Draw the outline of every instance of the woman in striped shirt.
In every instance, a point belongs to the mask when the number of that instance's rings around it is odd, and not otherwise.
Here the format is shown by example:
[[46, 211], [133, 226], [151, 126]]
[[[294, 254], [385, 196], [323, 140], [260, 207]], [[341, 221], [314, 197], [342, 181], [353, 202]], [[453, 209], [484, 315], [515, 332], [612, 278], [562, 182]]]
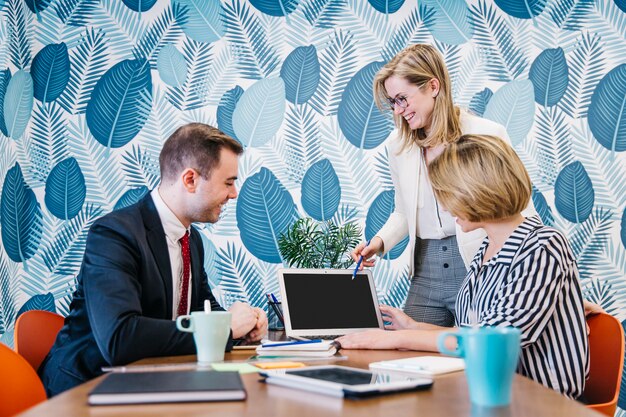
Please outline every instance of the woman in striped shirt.
[[[582, 394], [589, 361], [583, 302], [575, 259], [566, 238], [558, 231], [542, 224], [538, 216], [524, 218], [520, 213], [527, 206], [531, 196], [531, 181], [522, 163], [510, 146], [496, 136], [466, 135], [450, 145], [429, 166], [429, 174], [435, 195], [441, 205], [453, 214], [465, 233], [482, 227], [488, 234], [471, 264], [456, 301], [456, 325], [512, 326], [520, 329], [522, 349], [517, 372], [572, 398], [577, 398]], [[372, 331], [348, 335], [338, 339], [343, 348], [395, 348], [436, 351], [436, 341], [440, 332], [448, 329], [433, 325], [415, 322], [398, 309], [381, 305], [387, 327], [396, 332]]]

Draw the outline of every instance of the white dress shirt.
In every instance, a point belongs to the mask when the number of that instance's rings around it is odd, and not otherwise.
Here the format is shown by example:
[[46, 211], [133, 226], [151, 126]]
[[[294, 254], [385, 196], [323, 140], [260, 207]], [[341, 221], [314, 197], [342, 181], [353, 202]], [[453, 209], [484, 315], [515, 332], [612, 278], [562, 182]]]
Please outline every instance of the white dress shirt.
[[[160, 218], [166, 237], [172, 276], [172, 286], [173, 292], [172, 303], [172, 319], [175, 320], [182, 290], [182, 284], [183, 264], [180, 240], [188, 230], [166, 204], [160, 196], [158, 188], [156, 188], [150, 193]], [[190, 275], [189, 286], [188, 291], [187, 310], [186, 314], [188, 314], [191, 301], [191, 281], [194, 277]]]
[[[420, 239], [442, 239], [456, 234], [456, 222], [454, 217], [440, 206], [436, 200], [432, 186], [428, 175], [419, 175], [418, 200], [423, 201], [423, 205], [417, 207], [416, 234]], [[421, 160], [422, 165], [421, 170], [427, 174], [428, 168], [424, 153]]]

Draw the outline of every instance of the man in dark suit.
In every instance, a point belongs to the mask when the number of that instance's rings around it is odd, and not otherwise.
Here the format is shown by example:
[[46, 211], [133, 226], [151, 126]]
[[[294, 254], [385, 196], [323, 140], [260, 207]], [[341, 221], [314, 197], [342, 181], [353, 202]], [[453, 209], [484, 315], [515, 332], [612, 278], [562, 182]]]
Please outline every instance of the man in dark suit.
[[[50, 352], [39, 370], [49, 396], [55, 395], [101, 374], [103, 366], [124, 365], [146, 357], [191, 354], [196, 353], [192, 334], [178, 331], [174, 319], [191, 311], [202, 310], [205, 299], [210, 301], [212, 310], [223, 310], [211, 292], [204, 269], [203, 246], [199, 232], [191, 226], [192, 222], [217, 222], [223, 205], [237, 196], [236, 183], [239, 157], [243, 150], [239, 143], [213, 127], [194, 122], [178, 129], [165, 143], [160, 155], [161, 184], [135, 205], [112, 212], [96, 221], [89, 231], [83, 262], [68, 316]], [[236, 301], [230, 309], [232, 316], [230, 346], [232, 338], [245, 338], [249, 341], [258, 341], [267, 332], [267, 319], [264, 311]]]

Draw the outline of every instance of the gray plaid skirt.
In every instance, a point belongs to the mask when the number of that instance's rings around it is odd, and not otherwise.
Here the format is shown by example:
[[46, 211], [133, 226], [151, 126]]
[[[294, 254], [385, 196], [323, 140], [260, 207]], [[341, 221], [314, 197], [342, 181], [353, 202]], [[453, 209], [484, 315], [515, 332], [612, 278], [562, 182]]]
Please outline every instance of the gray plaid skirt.
[[467, 272], [462, 258], [459, 251], [456, 236], [451, 236], [443, 239], [416, 239], [414, 272], [404, 308], [404, 312], [416, 321], [449, 327], [454, 326], [455, 322], [455, 305], [458, 292]]

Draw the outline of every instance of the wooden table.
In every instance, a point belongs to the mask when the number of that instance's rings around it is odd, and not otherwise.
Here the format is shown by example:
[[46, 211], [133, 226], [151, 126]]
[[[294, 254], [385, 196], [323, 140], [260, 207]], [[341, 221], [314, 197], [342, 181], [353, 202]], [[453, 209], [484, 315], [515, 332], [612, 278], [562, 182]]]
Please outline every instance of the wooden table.
[[[578, 402], [570, 400], [524, 377], [516, 376], [514, 381], [512, 404], [508, 407], [492, 409], [480, 409], [470, 405], [465, 374], [458, 372], [436, 378], [432, 389], [426, 391], [396, 394], [359, 400], [346, 400], [300, 390], [260, 383], [258, 374], [246, 374], [242, 376], [248, 395], [247, 401], [233, 402], [168, 404], [117, 406], [99, 406], [91, 407], [87, 405], [87, 394], [103, 377], [98, 378], [81, 385], [31, 409], [20, 415], [24, 417], [105, 417], [130, 415], [155, 417], [166, 416], [213, 416], [217, 417], [242, 416], [326, 417], [333, 416], [401, 417], [405, 416], [486, 417], [599, 416], [602, 415], [586, 408]], [[341, 365], [366, 368], [370, 362], [415, 356], [427, 353], [413, 352], [348, 350], [342, 350], [342, 354], [348, 356], [348, 360], [335, 363]], [[194, 355], [143, 360], [137, 364], [186, 363], [195, 361]], [[238, 351], [226, 355], [226, 360], [243, 360], [251, 355], [251, 351]]]

